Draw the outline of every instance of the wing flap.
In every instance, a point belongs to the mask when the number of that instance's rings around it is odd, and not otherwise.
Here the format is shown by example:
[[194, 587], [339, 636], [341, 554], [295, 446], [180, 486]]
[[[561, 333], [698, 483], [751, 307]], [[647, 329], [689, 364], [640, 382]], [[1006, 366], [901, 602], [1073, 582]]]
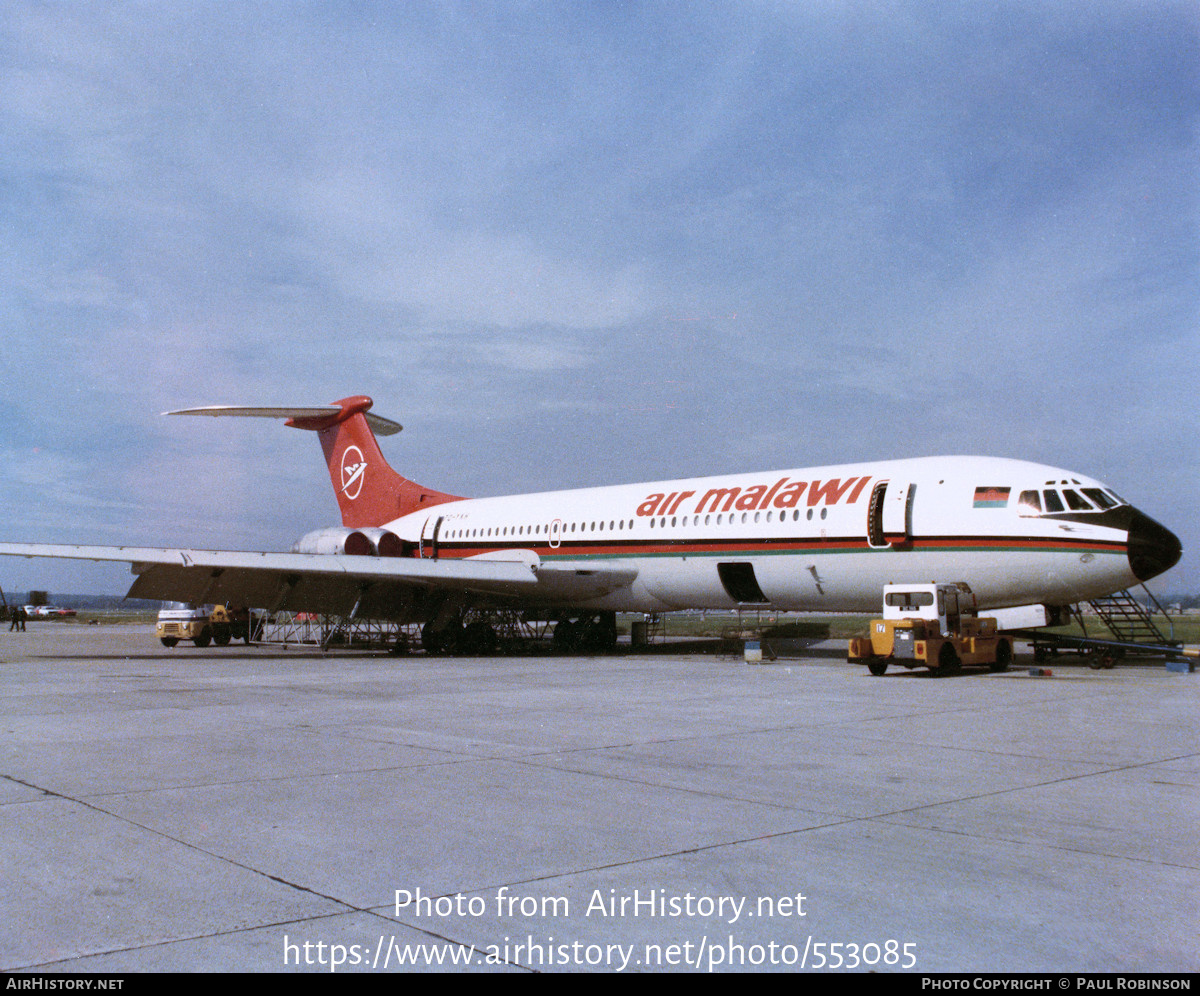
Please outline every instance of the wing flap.
[[219, 572], [219, 577], [207, 569], [160, 564], [146, 566], [133, 583], [126, 597], [190, 602], [196, 604], [229, 604], [278, 611], [309, 612], [377, 619], [406, 620], [426, 601], [433, 586], [406, 581], [338, 575], [287, 572], [259, 569], [231, 568]]

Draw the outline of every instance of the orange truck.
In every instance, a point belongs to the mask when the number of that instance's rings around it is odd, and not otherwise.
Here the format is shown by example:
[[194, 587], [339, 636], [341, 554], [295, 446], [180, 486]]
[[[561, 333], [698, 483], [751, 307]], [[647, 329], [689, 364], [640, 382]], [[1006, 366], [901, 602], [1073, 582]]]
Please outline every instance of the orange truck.
[[975, 597], [965, 582], [949, 584], [893, 584], [884, 586], [883, 617], [872, 621], [869, 636], [850, 639], [847, 659], [853, 663], [865, 664], [873, 675], [883, 675], [891, 662], [907, 668], [928, 667], [935, 676], [954, 673], [964, 665], [985, 665], [994, 671], [1005, 671], [1014, 659], [1012, 637], [999, 633], [995, 618], [978, 616]]
[[251, 643], [251, 613], [244, 610], [235, 611], [220, 605], [195, 606], [184, 603], [168, 603], [158, 612], [156, 634], [164, 646], [172, 649], [182, 641], [191, 641], [195, 646], [203, 648], [214, 642], [219, 646], [226, 646], [235, 638], [243, 639], [247, 643]]

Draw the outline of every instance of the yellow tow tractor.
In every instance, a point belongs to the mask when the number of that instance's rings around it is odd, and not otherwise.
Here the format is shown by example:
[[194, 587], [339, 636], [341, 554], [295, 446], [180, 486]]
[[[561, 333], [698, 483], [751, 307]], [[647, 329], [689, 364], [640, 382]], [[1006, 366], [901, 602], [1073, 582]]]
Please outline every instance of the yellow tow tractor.
[[1013, 659], [1012, 637], [999, 634], [995, 618], [977, 616], [975, 596], [965, 582], [949, 584], [893, 584], [884, 586], [883, 617], [872, 621], [870, 637], [849, 640], [848, 657], [849, 662], [866, 664], [872, 675], [883, 675], [891, 662], [910, 669], [925, 665], [937, 676], [956, 672], [964, 665], [986, 665], [995, 672], [1007, 670]]
[[222, 605], [190, 605], [186, 603], [166, 603], [158, 613], [156, 634], [165, 647], [173, 648], [183, 641], [192, 641], [196, 647], [205, 647], [214, 642], [219, 646], [227, 646], [234, 637], [242, 639], [247, 643], [251, 642], [251, 614], [245, 610], [231, 610]]

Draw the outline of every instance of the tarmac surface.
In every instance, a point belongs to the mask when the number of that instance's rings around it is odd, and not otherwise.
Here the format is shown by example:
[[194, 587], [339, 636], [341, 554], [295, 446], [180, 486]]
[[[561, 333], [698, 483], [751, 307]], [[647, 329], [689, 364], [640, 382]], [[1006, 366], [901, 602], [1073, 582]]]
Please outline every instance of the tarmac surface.
[[147, 626], [92, 627], [32, 621], [26, 634], [0, 632], [0, 866], [0, 970], [37, 972], [499, 970], [822, 970], [937, 972], [1179, 972], [1200, 969], [1195, 920], [1200, 892], [1200, 746], [1195, 735], [1200, 675], [1171, 673], [1159, 663], [1097, 671], [1057, 661], [1051, 677], [1030, 677], [1026, 660], [1005, 675], [971, 671], [943, 680], [903, 671], [873, 679], [832, 645], [801, 660], [755, 666], [738, 659], [671, 653], [481, 659], [371, 656], [260, 648], [162, 649]]

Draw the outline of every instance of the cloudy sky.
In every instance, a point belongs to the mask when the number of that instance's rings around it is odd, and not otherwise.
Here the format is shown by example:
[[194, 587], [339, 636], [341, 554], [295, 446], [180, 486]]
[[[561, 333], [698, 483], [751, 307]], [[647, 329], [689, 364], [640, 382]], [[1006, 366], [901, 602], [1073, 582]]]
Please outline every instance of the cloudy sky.
[[[981, 453], [1036, 460], [1099, 477], [1182, 536], [1186, 558], [1156, 590], [1200, 591], [1200, 418], [1200, 16], [1189, 2], [741, 3], [52, 3], [0, 0], [0, 442], [3, 539], [278, 549], [337, 515], [314, 437], [269, 423], [161, 418], [163, 410], [198, 404], [321, 404], [362, 392], [407, 429], [382, 445], [396, 469], [442, 491], [477, 495], [933, 453]], [[0, 565], [5, 590], [125, 591], [124, 568], [8, 561]]]

